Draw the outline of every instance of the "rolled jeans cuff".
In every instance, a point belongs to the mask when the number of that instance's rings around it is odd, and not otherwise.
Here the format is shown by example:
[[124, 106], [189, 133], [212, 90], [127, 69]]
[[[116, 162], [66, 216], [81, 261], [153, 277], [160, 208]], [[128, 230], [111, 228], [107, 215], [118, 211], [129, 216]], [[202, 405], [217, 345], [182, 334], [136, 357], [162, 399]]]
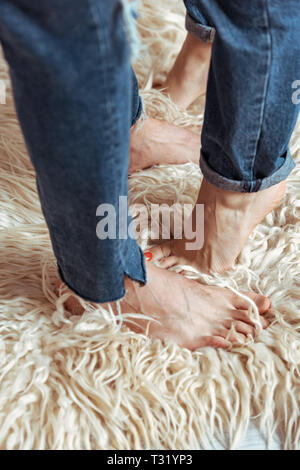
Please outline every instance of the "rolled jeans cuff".
[[206, 180], [213, 185], [221, 189], [231, 191], [245, 193], [255, 192], [264, 190], [287, 179], [288, 176], [295, 167], [295, 164], [289, 150], [287, 150], [284, 163], [271, 175], [263, 178], [262, 179], [246, 180], [239, 181], [230, 179], [221, 175], [211, 168], [209, 164], [208, 164], [202, 151], [200, 157], [200, 167], [203, 175]]
[[187, 13], [186, 12], [185, 26], [187, 31], [195, 36], [202, 41], [206, 43], [209, 43], [213, 41], [215, 34], [215, 29], [212, 27], [203, 24], [198, 22], [191, 16]]

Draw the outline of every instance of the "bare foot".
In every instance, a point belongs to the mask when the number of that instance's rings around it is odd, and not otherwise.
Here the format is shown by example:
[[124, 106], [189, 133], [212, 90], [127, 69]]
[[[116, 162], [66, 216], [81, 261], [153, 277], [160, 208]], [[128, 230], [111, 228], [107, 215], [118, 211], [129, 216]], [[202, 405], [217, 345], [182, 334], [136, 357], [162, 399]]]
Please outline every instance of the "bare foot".
[[[121, 302], [121, 313], [141, 313], [159, 321], [159, 323], [151, 321], [148, 333], [151, 338], [167, 339], [175, 341], [179, 346], [194, 350], [201, 347], [210, 346], [216, 348], [227, 348], [229, 344], [226, 337], [232, 342], [245, 342], [248, 334], [255, 336], [255, 329], [249, 317], [248, 311], [249, 303], [227, 289], [202, 285], [181, 275], [157, 267], [151, 263], [147, 263], [148, 282], [145, 286], [140, 287], [128, 278], [125, 278], [126, 295]], [[270, 324], [263, 316], [270, 307], [270, 301], [266, 297], [252, 293], [245, 294], [256, 303], [260, 313], [260, 322], [264, 329]], [[73, 294], [65, 304], [65, 307], [74, 314], [83, 314], [83, 309], [79, 303], [78, 298]], [[134, 318], [136, 326], [126, 320], [124, 323], [132, 330], [139, 333], [145, 333], [148, 321]], [[236, 333], [229, 331], [234, 322]], [[115, 303], [111, 303], [115, 314], [117, 312]], [[59, 279], [57, 286], [63, 284]]]
[[186, 39], [178, 56], [173, 66], [166, 79], [165, 83], [161, 86], [174, 102], [181, 107], [186, 108], [201, 95], [206, 93], [208, 75], [211, 57], [212, 43], [204, 43], [193, 35], [187, 32]]
[[[204, 243], [201, 250], [186, 250], [186, 242], [190, 243], [194, 240], [183, 239], [170, 241], [157, 246], [149, 250], [152, 254], [152, 259], [161, 261], [161, 267], [167, 268], [177, 264], [187, 264], [195, 267], [202, 272], [206, 273], [213, 272], [222, 272], [231, 268], [253, 230], [264, 218], [270, 212], [278, 205], [285, 192], [285, 181], [264, 190], [252, 193], [241, 193], [222, 190], [212, 185], [204, 179], [203, 180], [198, 197], [197, 204], [204, 204]], [[193, 230], [196, 230], [196, 213], [194, 208], [192, 215]]]
[[167, 122], [152, 118], [148, 118], [139, 128], [139, 120], [131, 130], [130, 147], [130, 154], [129, 175], [139, 170], [162, 164], [182, 164], [190, 161], [199, 164], [200, 152], [200, 135]]

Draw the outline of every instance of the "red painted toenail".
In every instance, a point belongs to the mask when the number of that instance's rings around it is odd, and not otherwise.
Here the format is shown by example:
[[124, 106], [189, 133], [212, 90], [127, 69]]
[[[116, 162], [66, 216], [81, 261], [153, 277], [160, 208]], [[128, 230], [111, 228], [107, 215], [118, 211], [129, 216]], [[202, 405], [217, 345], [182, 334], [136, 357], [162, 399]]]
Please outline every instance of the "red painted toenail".
[[152, 259], [152, 253], [150, 252], [145, 252], [144, 254], [147, 261], [151, 261]]

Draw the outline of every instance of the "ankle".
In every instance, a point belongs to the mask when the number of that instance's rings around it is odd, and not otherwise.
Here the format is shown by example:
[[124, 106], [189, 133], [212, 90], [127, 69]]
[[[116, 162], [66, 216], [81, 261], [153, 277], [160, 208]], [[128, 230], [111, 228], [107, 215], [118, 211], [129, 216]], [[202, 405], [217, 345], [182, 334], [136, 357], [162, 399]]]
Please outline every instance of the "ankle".
[[194, 61], [206, 63], [210, 60], [211, 57], [212, 43], [206, 43], [197, 38], [190, 33], [188, 33], [182, 49], [183, 56], [186, 57], [187, 63], [190, 59], [190, 61]]

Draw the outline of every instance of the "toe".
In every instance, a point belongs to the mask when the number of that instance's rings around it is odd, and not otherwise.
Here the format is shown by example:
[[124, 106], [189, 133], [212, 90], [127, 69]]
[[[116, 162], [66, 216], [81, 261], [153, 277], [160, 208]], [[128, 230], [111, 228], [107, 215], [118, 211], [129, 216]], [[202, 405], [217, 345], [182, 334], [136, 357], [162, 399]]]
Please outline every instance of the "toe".
[[255, 302], [258, 308], [260, 313], [264, 313], [268, 311], [270, 309], [271, 305], [271, 304], [270, 300], [266, 297], [262, 295], [258, 294], [254, 299]]
[[231, 330], [227, 330], [227, 334], [225, 338], [227, 340], [233, 343], [245, 343], [247, 339], [247, 335], [243, 333], [230, 331]]
[[198, 342], [197, 347], [195, 347], [191, 350], [195, 350], [199, 348], [205, 347], [209, 347], [227, 349], [230, 345], [230, 343], [224, 338], [220, 336], [210, 336], [212, 337], [206, 336], [208, 337], [201, 337]]
[[230, 343], [223, 338], [218, 336], [212, 336], [208, 342], [210, 347], [217, 348], [227, 349], [230, 345]]
[[171, 256], [164, 258], [160, 263], [160, 267], [166, 269], [171, 267], [177, 264], [178, 262], [178, 261], [177, 257], [173, 256]]
[[[235, 319], [237, 321], [239, 321], [245, 324], [253, 326], [254, 325], [253, 322], [249, 316], [249, 314], [247, 310], [237, 310], [231, 312], [231, 317]], [[267, 328], [269, 326], [269, 322], [264, 316], [260, 315], [259, 317], [261, 324], [263, 328]]]
[[[271, 303], [269, 299], [263, 295], [249, 292], [242, 292], [243, 295], [245, 295], [255, 302], [257, 306], [260, 313], [265, 313], [271, 307]], [[249, 304], [246, 299], [244, 299], [236, 295], [235, 300], [235, 307], [239, 309], [243, 309], [248, 310], [249, 306]]]
[[[241, 333], [247, 337], [248, 334], [252, 335], [253, 338], [255, 335], [255, 328], [249, 324], [241, 321], [235, 321], [234, 324], [235, 330], [240, 333]], [[230, 329], [230, 326], [229, 327]]]
[[270, 322], [264, 317], [260, 315], [260, 320], [261, 324], [264, 329], [268, 327], [270, 324]]
[[[218, 336], [232, 343], [237, 343], [235, 342], [244, 343], [247, 339], [247, 335], [249, 331], [248, 329], [244, 328], [239, 328], [238, 323], [237, 321], [234, 322], [235, 332], [234, 330], [230, 331], [230, 327], [232, 323], [232, 320], [230, 324], [228, 324], [228, 328], [223, 328], [218, 330], [217, 332]], [[244, 330], [244, 332], [238, 331], [242, 329]]]
[[168, 257], [171, 253], [171, 242], [168, 242], [161, 244], [146, 250], [152, 254], [152, 259], [153, 261], [157, 260], [161, 260], [163, 258]]

